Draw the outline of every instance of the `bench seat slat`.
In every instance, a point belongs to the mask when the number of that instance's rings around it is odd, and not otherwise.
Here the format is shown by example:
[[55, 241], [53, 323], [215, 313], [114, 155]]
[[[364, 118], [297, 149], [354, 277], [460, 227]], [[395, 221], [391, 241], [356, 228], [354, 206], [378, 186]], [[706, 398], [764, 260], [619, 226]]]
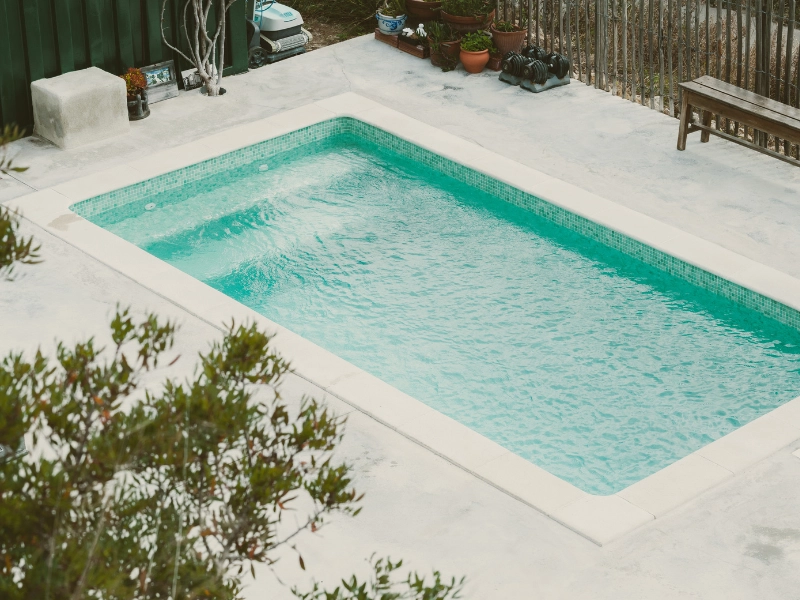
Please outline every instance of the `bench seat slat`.
[[796, 108], [784, 103], [768, 98], [726, 82], [718, 80], [710, 76], [706, 75], [698, 78], [689, 83], [698, 84], [717, 91], [730, 95], [735, 98], [783, 115], [790, 118], [800, 121], [800, 109]]

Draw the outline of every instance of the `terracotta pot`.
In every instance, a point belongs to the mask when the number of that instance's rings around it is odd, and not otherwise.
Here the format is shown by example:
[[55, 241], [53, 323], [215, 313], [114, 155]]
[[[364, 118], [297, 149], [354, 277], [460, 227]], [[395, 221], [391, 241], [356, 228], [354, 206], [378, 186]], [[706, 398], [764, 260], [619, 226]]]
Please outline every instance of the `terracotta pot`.
[[458, 62], [460, 54], [460, 40], [453, 40], [455, 41], [443, 42], [440, 45], [442, 54], [447, 58], [456, 63]]
[[[439, 44], [439, 50], [436, 52], [431, 51], [430, 59], [433, 65], [439, 67], [445, 67], [449, 66], [454, 68], [458, 63], [460, 51], [460, 40], [454, 40], [456, 41], [443, 42]], [[430, 37], [428, 37], [429, 47], [432, 47], [432, 43]]]
[[460, 52], [460, 59], [466, 71], [474, 74], [482, 72], [489, 60], [489, 51], [485, 50], [477, 52], [466, 51], [462, 49]]
[[494, 19], [495, 12], [493, 9], [488, 15], [470, 16], [463, 16], [451, 15], [442, 10], [441, 15], [443, 21], [449, 24], [453, 31], [470, 32], [474, 32], [484, 30]]
[[498, 31], [492, 23], [490, 29], [491, 35], [495, 46], [503, 56], [511, 51], [519, 52], [524, 44], [527, 34], [527, 30], [518, 29], [511, 32], [506, 32]]
[[416, 22], [420, 22], [441, 21], [440, 9], [442, 2], [438, 1], [410, 0], [406, 0], [405, 3], [409, 20]]

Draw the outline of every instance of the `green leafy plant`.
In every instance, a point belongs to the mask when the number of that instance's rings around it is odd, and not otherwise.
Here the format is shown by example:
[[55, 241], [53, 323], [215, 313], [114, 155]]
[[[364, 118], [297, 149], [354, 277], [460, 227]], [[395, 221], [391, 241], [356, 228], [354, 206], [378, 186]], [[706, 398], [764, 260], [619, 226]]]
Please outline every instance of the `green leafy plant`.
[[473, 17], [480, 17], [488, 15], [492, 9], [492, 5], [486, 0], [443, 0], [442, 7], [442, 11], [454, 16]]
[[[302, 568], [306, 566], [293, 541], [301, 531], [317, 531], [332, 513], [358, 515], [362, 497], [352, 486], [350, 465], [332, 459], [345, 423], [310, 398], [291, 408], [275, 389], [290, 366], [270, 348], [270, 338], [252, 325], [230, 326], [224, 337], [201, 356], [194, 375], [183, 381], [167, 380], [158, 391], [142, 391], [140, 382], [167, 360], [172, 365], [180, 357], [170, 355], [177, 327], [150, 314], [137, 321], [128, 310], [119, 310], [111, 323], [111, 347], [106, 351], [91, 339], [71, 347], [59, 342], [53, 360], [40, 350], [31, 359], [14, 352], [0, 362], [0, 444], [15, 448], [24, 437], [30, 440], [32, 453], [0, 464], [0, 572], [0, 597], [9, 600], [53, 600], [62, 598], [155, 599], [241, 598], [242, 574], [258, 563], [272, 563], [275, 550], [283, 545], [295, 549]], [[445, 600], [457, 589], [435, 574], [432, 586], [409, 574], [405, 591], [389, 597]], [[384, 578], [400, 565], [387, 560], [375, 563], [379, 589], [390, 589], [400, 585]], [[287, 511], [294, 511], [296, 526], [278, 528]]]
[[490, 36], [484, 32], [467, 33], [461, 41], [461, 49], [468, 52], [494, 51], [494, 47]]
[[389, 17], [397, 18], [405, 15], [406, 13], [405, 0], [384, 0], [379, 6], [378, 11], [383, 15]]
[[439, 571], [434, 571], [431, 584], [417, 574], [407, 575], [405, 579], [397, 579], [394, 574], [402, 565], [402, 560], [394, 562], [389, 558], [381, 558], [377, 559], [373, 556], [370, 561], [373, 572], [370, 581], [359, 581], [354, 575], [348, 580], [342, 580], [341, 585], [329, 591], [322, 590], [318, 583], [314, 583], [313, 589], [309, 592], [301, 593], [296, 588], [291, 591], [301, 600], [444, 600], [460, 598], [465, 579], [457, 580], [453, 577], [449, 582], [443, 581]]
[[[17, 264], [34, 264], [39, 262], [39, 246], [35, 245], [32, 237], [25, 237], [20, 234], [20, 226], [19, 215], [14, 211], [0, 205], [0, 280], [12, 280], [15, 275]], [[24, 131], [15, 126], [6, 125], [0, 133], [0, 173], [4, 174], [25, 172], [28, 168], [16, 166], [9, 154], [9, 145], [23, 136]]]
[[493, 25], [495, 30], [502, 32], [510, 33], [519, 30], [519, 28], [511, 22], [508, 21], [496, 20]]
[[442, 22], [434, 21], [435, 22], [426, 23], [425, 27], [432, 51], [438, 51], [440, 47], [441, 43], [455, 41], [459, 39], [458, 33], [453, 31], [451, 27], [447, 24]]

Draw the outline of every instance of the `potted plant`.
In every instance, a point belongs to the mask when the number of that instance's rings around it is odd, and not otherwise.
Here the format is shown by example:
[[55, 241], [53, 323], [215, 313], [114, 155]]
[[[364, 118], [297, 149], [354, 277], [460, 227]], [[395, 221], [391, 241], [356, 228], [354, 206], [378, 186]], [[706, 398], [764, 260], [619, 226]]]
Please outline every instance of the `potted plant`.
[[460, 37], [457, 32], [453, 31], [448, 24], [439, 22], [432, 22], [427, 25], [427, 34], [430, 50], [431, 63], [435, 66], [441, 67], [443, 71], [449, 71], [454, 69], [458, 62], [460, 50]]
[[404, 0], [385, 0], [376, 12], [376, 16], [380, 32], [389, 35], [396, 35], [401, 32], [407, 18]]
[[411, 20], [419, 23], [426, 22], [437, 21], [441, 20], [440, 10], [442, 4], [442, 0], [405, 0], [406, 11]]
[[147, 79], [139, 68], [129, 68], [127, 72], [120, 76], [125, 82], [126, 86], [127, 102], [129, 116], [129, 120], [133, 121], [143, 119], [150, 115], [146, 89], [147, 85]]
[[480, 73], [485, 67], [489, 60], [489, 52], [493, 48], [491, 36], [484, 32], [476, 32], [472, 33], [467, 33], [461, 41], [460, 50], [460, 59], [465, 69], [469, 73]]
[[511, 51], [519, 53], [526, 39], [527, 31], [512, 22], [506, 21], [498, 20], [492, 23], [490, 29], [494, 45], [502, 56]]
[[441, 11], [442, 20], [450, 25], [453, 30], [464, 32], [475, 32], [486, 29], [493, 19], [495, 12], [487, 0], [443, 0]]
[[398, 49], [421, 58], [427, 58], [429, 55], [429, 43], [426, 30], [423, 24], [420, 24], [416, 30], [409, 28], [403, 29], [398, 39]]

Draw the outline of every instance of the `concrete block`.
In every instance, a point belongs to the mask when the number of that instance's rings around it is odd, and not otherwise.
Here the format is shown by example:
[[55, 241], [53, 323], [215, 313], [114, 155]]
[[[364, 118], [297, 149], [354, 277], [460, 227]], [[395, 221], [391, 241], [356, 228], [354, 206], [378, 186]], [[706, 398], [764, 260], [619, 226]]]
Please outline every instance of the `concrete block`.
[[125, 82], [121, 79], [94, 66], [51, 78], [35, 81], [31, 85], [34, 120], [34, 133], [51, 141], [62, 149], [68, 149], [127, 133], [129, 128]]

